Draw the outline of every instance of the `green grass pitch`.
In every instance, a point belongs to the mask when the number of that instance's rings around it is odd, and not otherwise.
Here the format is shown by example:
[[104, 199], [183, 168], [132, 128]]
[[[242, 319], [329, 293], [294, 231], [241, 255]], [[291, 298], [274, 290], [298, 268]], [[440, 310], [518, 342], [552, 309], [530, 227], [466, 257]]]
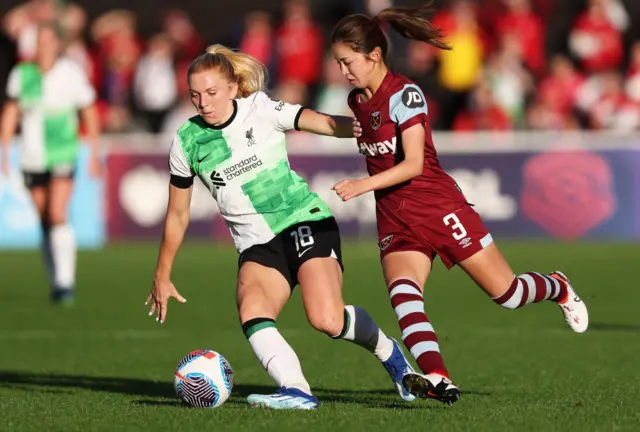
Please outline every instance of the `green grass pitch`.
[[[79, 300], [70, 311], [49, 305], [44, 270], [37, 252], [0, 253], [0, 430], [210, 430], [331, 430], [434, 430], [560, 430], [564, 431], [637, 430], [640, 424], [640, 266], [640, 245], [584, 243], [506, 242], [500, 245], [517, 272], [565, 270], [590, 309], [591, 327], [585, 335], [574, 334], [565, 324], [559, 309], [551, 303], [532, 305], [514, 312], [496, 307], [458, 268], [448, 272], [438, 262], [426, 289], [427, 312], [436, 329], [449, 370], [462, 392], [462, 399], [451, 408], [435, 401], [416, 401], [407, 405], [397, 397], [382, 366], [372, 356], [355, 345], [330, 339], [312, 330], [306, 321], [297, 290], [278, 321], [278, 327], [298, 353], [308, 380], [322, 403], [317, 412], [276, 412], [249, 408], [244, 400], [253, 391], [272, 391], [275, 387], [254, 357], [240, 329], [235, 308], [234, 288], [237, 256], [232, 247], [188, 242], [179, 254], [172, 280], [189, 302], [185, 305], [170, 303], [168, 319], [162, 326], [149, 317], [143, 304], [150, 286], [157, 251], [154, 244], [113, 245], [101, 251], [80, 253], [78, 270]], [[237, 376], [232, 398], [218, 410], [187, 409], [173, 394], [173, 369], [182, 356], [200, 347], [217, 350], [228, 358]], [[346, 269], [344, 295], [346, 302], [364, 306], [389, 335], [400, 336], [382, 279], [374, 242], [348, 243], [344, 249]]]

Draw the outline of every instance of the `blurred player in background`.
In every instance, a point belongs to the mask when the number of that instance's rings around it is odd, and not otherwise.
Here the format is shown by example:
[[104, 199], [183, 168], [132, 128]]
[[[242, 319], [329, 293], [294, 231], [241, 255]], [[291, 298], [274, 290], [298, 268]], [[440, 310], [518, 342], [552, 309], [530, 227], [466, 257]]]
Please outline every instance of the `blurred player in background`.
[[403, 340], [425, 375], [410, 373], [404, 379], [405, 386], [416, 396], [434, 398], [451, 404], [459, 399], [460, 392], [450, 379], [441, 355], [435, 332], [424, 311], [423, 287], [431, 270], [433, 260], [438, 254], [448, 269], [457, 264], [500, 306], [510, 309], [545, 300], [557, 302], [570, 326], [575, 332], [584, 332], [588, 325], [588, 313], [585, 305], [578, 297], [564, 274], [555, 271], [549, 275], [529, 271], [517, 277], [496, 246], [481, 219], [468, 202], [456, 183], [440, 166], [432, 139], [425, 98], [419, 87], [404, 77], [390, 72], [384, 61], [389, 45], [380, 25], [385, 22], [405, 37], [422, 41], [441, 49], [450, 49], [442, 39], [442, 34], [424, 17], [429, 11], [430, 3], [418, 8], [387, 8], [373, 18], [363, 15], [351, 15], [341, 20], [332, 31], [332, 49], [344, 75], [355, 88], [349, 96], [348, 102], [362, 128], [358, 141], [359, 150], [366, 158], [370, 176], [364, 179], [343, 181], [334, 186], [335, 191], [345, 201], [371, 191], [375, 192], [379, 241], [383, 272], [402, 333]]
[[275, 322], [295, 286], [299, 284], [308, 320], [313, 327], [333, 338], [351, 341], [371, 351], [382, 363], [394, 382], [401, 397], [406, 400], [415, 400], [401, 385], [403, 376], [412, 370], [397, 342], [385, 336], [365, 310], [357, 306], [345, 306], [342, 296], [342, 267], [341, 242], [337, 223], [328, 207], [290, 167], [286, 150], [285, 131], [294, 129], [340, 137], [353, 137], [352, 119], [348, 117], [332, 117], [270, 98], [264, 92], [265, 68], [256, 58], [215, 45], [191, 64], [188, 73], [191, 99], [199, 114], [186, 122], [175, 135], [169, 158], [170, 175], [169, 202], [153, 287], [147, 301], [152, 302], [150, 315], [157, 311], [157, 320], [164, 323], [169, 297], [185, 302], [170, 280], [171, 269], [189, 222], [189, 212], [194, 177], [198, 176], [217, 202], [240, 254], [237, 287], [237, 304], [243, 331], [259, 361], [281, 388], [273, 395], [249, 395], [248, 402], [253, 405], [277, 409], [315, 409], [318, 405], [302, 372], [297, 355], [277, 330]]
[[90, 167], [90, 174], [97, 177], [100, 172], [99, 149], [99, 126], [97, 113], [94, 107], [95, 93], [83, 71], [71, 61], [60, 57], [63, 43], [57, 27], [52, 24], [42, 24], [38, 27], [36, 52], [34, 61], [20, 63], [11, 71], [6, 89], [8, 100], [4, 105], [0, 127], [2, 144], [2, 173], [6, 178], [9, 174], [9, 149], [20, 123], [21, 130], [20, 151], [20, 162], [26, 186], [29, 190], [41, 222], [43, 238], [42, 250], [47, 266], [52, 290], [51, 298], [54, 303], [72, 304], [75, 298], [76, 243], [73, 230], [68, 221], [68, 208], [73, 189], [75, 167], [79, 148], [79, 135], [78, 112], [82, 116], [86, 129], [87, 138], [93, 149]]

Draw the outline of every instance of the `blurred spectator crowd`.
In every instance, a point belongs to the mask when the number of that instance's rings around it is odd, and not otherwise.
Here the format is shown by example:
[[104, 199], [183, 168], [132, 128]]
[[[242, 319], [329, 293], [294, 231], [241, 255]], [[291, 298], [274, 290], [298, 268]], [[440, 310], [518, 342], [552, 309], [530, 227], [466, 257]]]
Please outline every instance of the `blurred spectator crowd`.
[[[551, 53], [546, 49], [547, 23], [558, 4], [555, 0], [452, 0], [440, 3], [432, 21], [444, 31], [453, 51], [440, 51], [420, 42], [407, 41], [392, 33], [392, 68], [416, 82], [425, 92], [434, 129], [458, 131], [528, 129], [546, 130], [589, 129], [640, 130], [640, 40], [625, 42], [623, 35], [639, 23], [633, 21], [622, 0], [586, 0], [583, 10], [568, 22], [566, 49]], [[75, 61], [86, 71], [98, 94], [103, 129], [108, 132], [174, 132], [185, 119], [194, 114], [188, 95], [185, 73], [190, 61], [216, 40], [205, 40], [186, 12], [174, 9], [165, 14], [160, 32], [143, 40], [138, 30], [135, 13], [128, 10], [112, 10], [89, 21], [87, 12], [75, 3], [60, 3], [54, 0], [30, 0], [8, 11], [2, 18], [4, 37], [15, 49], [14, 62], [28, 60], [34, 56], [36, 30], [39, 23], [54, 21], [59, 23], [65, 35], [65, 55]], [[269, 13], [257, 10], [246, 13], [243, 29], [233, 36], [233, 47], [255, 56], [269, 68], [269, 89], [274, 96], [292, 103], [301, 103], [326, 113], [349, 114], [346, 98], [350, 88], [330, 54], [327, 37], [331, 24], [317, 22], [307, 0], [282, 1], [282, 9], [277, 20]], [[373, 13], [394, 3], [390, 0], [360, 1], [361, 12]]]

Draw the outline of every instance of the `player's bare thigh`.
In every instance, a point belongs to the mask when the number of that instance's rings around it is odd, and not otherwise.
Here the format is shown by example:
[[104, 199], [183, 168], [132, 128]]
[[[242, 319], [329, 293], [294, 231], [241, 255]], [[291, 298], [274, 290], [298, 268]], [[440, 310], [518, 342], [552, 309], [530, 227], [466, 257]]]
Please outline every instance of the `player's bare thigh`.
[[256, 318], [268, 318], [275, 321], [284, 306], [290, 297], [291, 290], [288, 282], [280, 272], [272, 268], [264, 266], [255, 262], [249, 261], [242, 264], [238, 273], [236, 296], [238, 310], [241, 323]]
[[340, 265], [336, 259], [332, 257], [314, 258], [303, 263], [298, 272], [298, 279], [306, 314], [310, 324], [317, 330], [331, 336], [336, 336], [340, 334], [344, 325], [344, 302], [342, 296], [342, 287], [343, 277]]
[[49, 196], [48, 186], [36, 186], [29, 189], [32, 200], [40, 218], [43, 221], [47, 219], [48, 202], [48, 194]]
[[383, 257], [382, 262], [383, 272], [385, 280], [388, 286], [396, 280], [407, 278], [417, 283], [421, 291], [422, 291], [432, 268], [432, 263], [430, 258], [422, 252], [414, 251], [398, 251], [389, 253]]
[[458, 264], [487, 294], [493, 298], [503, 295], [509, 288], [515, 277], [512, 269], [493, 241], [492, 243], [465, 260]]
[[74, 179], [70, 177], [52, 177], [49, 184], [48, 209], [48, 215], [52, 225], [63, 224], [67, 222], [67, 217], [69, 204], [73, 190], [74, 183]]

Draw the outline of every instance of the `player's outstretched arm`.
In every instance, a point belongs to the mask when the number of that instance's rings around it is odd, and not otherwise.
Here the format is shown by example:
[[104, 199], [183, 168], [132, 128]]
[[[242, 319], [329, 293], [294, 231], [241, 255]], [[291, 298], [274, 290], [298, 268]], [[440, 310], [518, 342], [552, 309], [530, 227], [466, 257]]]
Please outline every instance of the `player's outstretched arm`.
[[5, 103], [2, 112], [0, 127], [1, 150], [2, 168], [1, 174], [8, 177], [9, 171], [9, 148], [18, 126], [20, 113], [20, 109], [17, 101], [10, 100]]
[[364, 179], [356, 180], [344, 180], [332, 187], [340, 197], [345, 201], [371, 191], [388, 188], [408, 181], [422, 173], [424, 164], [424, 153], [425, 131], [423, 124], [417, 124], [408, 128], [402, 132], [402, 144], [405, 157], [403, 161], [391, 168], [373, 176]]
[[169, 189], [169, 199], [164, 231], [161, 243], [157, 265], [152, 288], [145, 305], [151, 302], [150, 316], [157, 312], [156, 321], [163, 323], [166, 319], [168, 300], [172, 297], [183, 303], [187, 302], [185, 298], [180, 295], [170, 280], [171, 272], [175, 258], [183, 240], [190, 218], [190, 206], [193, 186], [186, 188], [179, 188], [170, 184]]
[[91, 148], [91, 155], [89, 168], [89, 172], [92, 177], [97, 178], [101, 176], [102, 172], [102, 168], [100, 160], [100, 125], [98, 113], [96, 106], [93, 104], [79, 110], [86, 129], [86, 136]]
[[298, 122], [298, 127], [300, 130], [320, 135], [333, 136], [339, 138], [350, 138], [354, 137], [354, 118], [343, 116], [333, 116], [317, 112], [311, 109], [305, 108], [300, 115]]

